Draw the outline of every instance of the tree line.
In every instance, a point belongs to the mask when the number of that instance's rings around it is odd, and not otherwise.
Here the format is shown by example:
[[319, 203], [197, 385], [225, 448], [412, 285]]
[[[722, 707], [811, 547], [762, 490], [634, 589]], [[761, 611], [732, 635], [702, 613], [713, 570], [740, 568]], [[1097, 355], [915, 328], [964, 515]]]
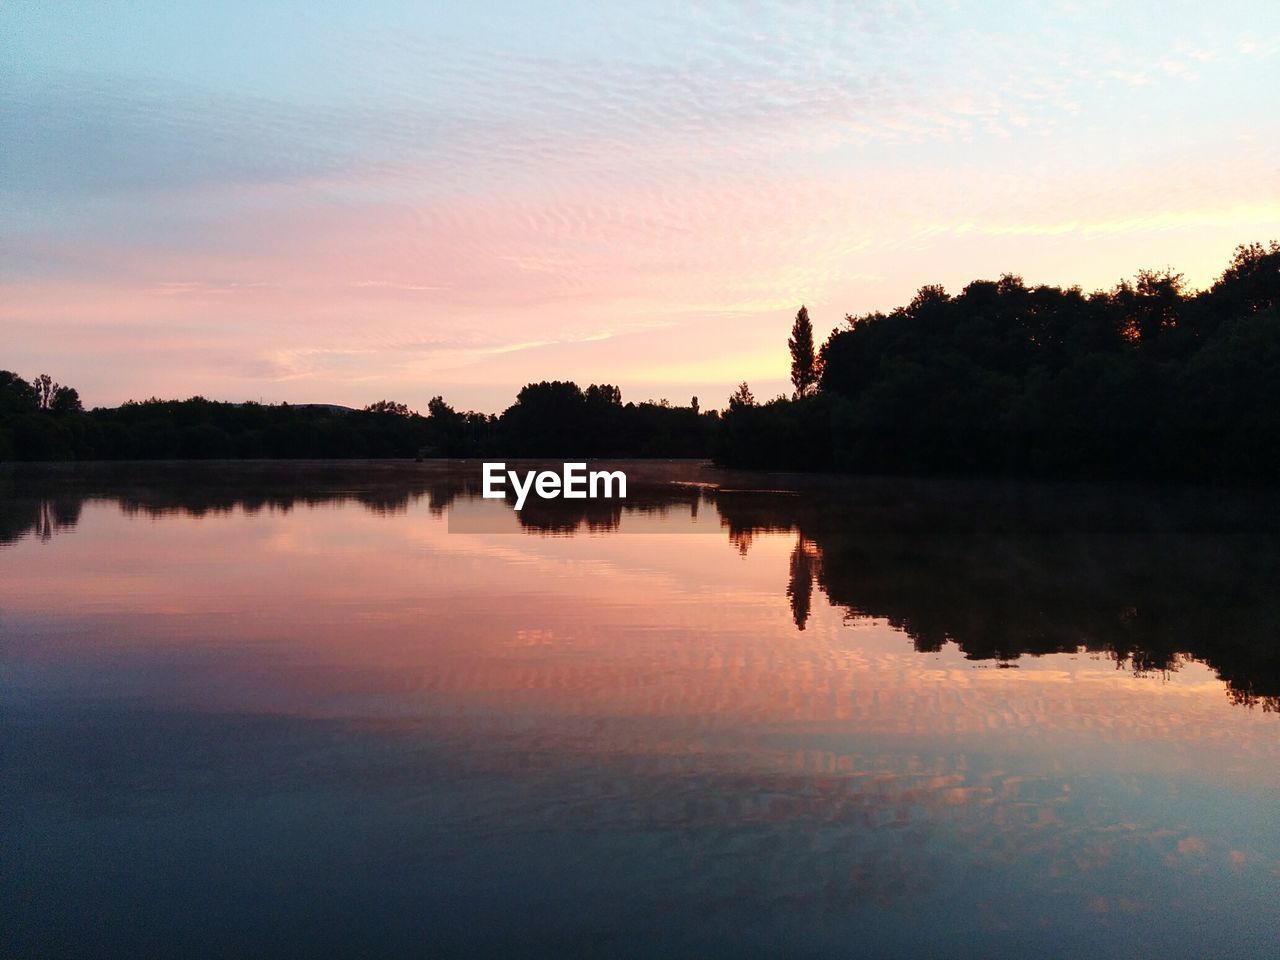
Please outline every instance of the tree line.
[[581, 388], [570, 381], [527, 384], [501, 416], [456, 410], [437, 395], [423, 414], [398, 401], [382, 400], [358, 410], [332, 405], [304, 405], [218, 402], [206, 399], [129, 401], [119, 407], [84, 410], [75, 389], [59, 386], [46, 374], [28, 382], [10, 371], [0, 371], [0, 460], [268, 459], [535, 456], [702, 458], [710, 455], [720, 414], [699, 409], [696, 396], [689, 406], [675, 406], [664, 400], [624, 404], [618, 387], [605, 384]]
[[1109, 290], [1085, 294], [1079, 287], [1029, 286], [1017, 275], [971, 282], [956, 296], [930, 284], [896, 310], [850, 316], [817, 347], [807, 307], [799, 308], [788, 340], [794, 393], [761, 403], [742, 382], [722, 413], [662, 402], [624, 403], [617, 386], [553, 381], [527, 384], [501, 416], [455, 409], [436, 396], [423, 414], [387, 399], [357, 410], [329, 405], [229, 403], [204, 399], [131, 401], [117, 408], [84, 410], [76, 391], [42, 375], [31, 381], [0, 370], [0, 460], [461, 457], [490, 456], [712, 458], [724, 466], [920, 475], [995, 475], [1154, 479], [1275, 481], [1280, 469], [1280, 244], [1239, 246], [1225, 271], [1207, 291], [1191, 292], [1174, 271], [1144, 271]]
[[1086, 294], [1079, 287], [1029, 286], [1015, 275], [971, 283], [954, 297], [939, 286], [923, 286], [909, 304], [888, 312], [849, 316], [815, 351], [808, 311], [801, 307], [790, 338], [794, 395], [758, 404], [745, 382], [731, 398], [718, 438], [717, 459], [725, 465], [890, 474], [997, 475], [1271, 481], [1280, 478], [1280, 244], [1239, 246], [1226, 270], [1208, 290], [1190, 293], [1179, 273], [1147, 270], [1109, 290]]

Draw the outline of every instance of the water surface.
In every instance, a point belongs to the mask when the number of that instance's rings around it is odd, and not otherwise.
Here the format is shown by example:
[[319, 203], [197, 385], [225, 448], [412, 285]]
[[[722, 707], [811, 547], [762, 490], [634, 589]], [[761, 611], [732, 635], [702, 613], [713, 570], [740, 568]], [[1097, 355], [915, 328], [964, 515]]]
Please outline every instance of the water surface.
[[12, 468], [0, 477], [0, 779], [4, 956], [652, 956], [1261, 957], [1280, 945], [1280, 515], [1267, 495], [1089, 487], [842, 481], [722, 474], [691, 463], [636, 468], [628, 503], [538, 504], [516, 515], [507, 504], [479, 499], [476, 465], [368, 464]]

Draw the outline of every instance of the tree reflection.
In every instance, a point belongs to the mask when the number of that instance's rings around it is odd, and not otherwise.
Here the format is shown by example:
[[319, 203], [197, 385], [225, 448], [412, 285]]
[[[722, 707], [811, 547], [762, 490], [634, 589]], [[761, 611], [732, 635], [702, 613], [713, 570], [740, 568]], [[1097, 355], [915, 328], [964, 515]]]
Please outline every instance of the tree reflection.
[[816, 561], [820, 556], [813, 544], [800, 537], [797, 541], [790, 560], [790, 577], [787, 588], [787, 594], [791, 607], [795, 624], [798, 630], [803, 631], [810, 616]]
[[76, 497], [62, 497], [55, 499], [20, 499], [0, 497], [0, 544], [11, 543], [30, 535], [44, 541], [50, 540], [56, 533], [73, 528], [79, 521], [83, 500]]
[[1080, 488], [1008, 488], [920, 483], [893, 489], [871, 485], [802, 497], [778, 497], [722, 491], [714, 497], [732, 542], [748, 545], [753, 532], [792, 530], [798, 535], [785, 591], [797, 628], [803, 630], [812, 612], [811, 581], [850, 616], [883, 619], [908, 636], [917, 652], [932, 653], [953, 642], [969, 659], [1007, 663], [1020, 657], [1084, 651], [1100, 653], [1137, 674], [1173, 672], [1189, 658], [1208, 664], [1227, 685], [1232, 702], [1280, 710], [1280, 600], [1273, 588], [1280, 565], [1280, 534], [1269, 497], [1260, 494], [1166, 493]]
[[[683, 465], [632, 482], [628, 500], [532, 500], [517, 515], [520, 531], [554, 537], [617, 531], [628, 515], [696, 517], [700, 502], [713, 505], [727, 539], [744, 555], [758, 535], [783, 532], [795, 535], [784, 591], [796, 629], [805, 630], [812, 620], [815, 588], [847, 616], [883, 619], [904, 633], [917, 651], [931, 654], [952, 643], [970, 660], [1008, 663], [1021, 657], [1087, 651], [1104, 655], [1137, 674], [1175, 672], [1188, 658], [1208, 664], [1225, 683], [1233, 703], [1280, 711], [1280, 596], [1274, 588], [1280, 565], [1280, 516], [1274, 494], [1204, 490], [1154, 492], [1147, 488], [886, 481], [830, 481], [798, 493], [670, 484]], [[399, 515], [421, 500], [438, 517], [459, 500], [479, 500], [482, 492], [477, 464], [344, 463], [231, 465], [149, 464], [0, 473], [0, 545], [33, 536], [44, 541], [75, 526], [85, 500], [109, 500], [126, 513], [205, 515], [355, 502], [376, 514]]]

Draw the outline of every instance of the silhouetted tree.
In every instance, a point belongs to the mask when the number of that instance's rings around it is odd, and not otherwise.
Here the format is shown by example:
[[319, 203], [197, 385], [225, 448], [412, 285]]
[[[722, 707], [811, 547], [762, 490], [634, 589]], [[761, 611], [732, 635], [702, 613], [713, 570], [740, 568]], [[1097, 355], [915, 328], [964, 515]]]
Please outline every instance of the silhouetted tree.
[[756, 401], [747, 383], [743, 380], [728, 399], [730, 410], [747, 407], [755, 407]]
[[450, 418], [459, 416], [452, 406], [447, 403], [442, 396], [437, 395], [428, 402], [428, 413], [430, 417]]
[[34, 411], [39, 407], [38, 395], [35, 386], [11, 371], [0, 370], [0, 414]]
[[33, 379], [32, 386], [35, 392], [39, 409], [47, 411], [50, 407], [53, 395], [58, 386], [46, 372]]
[[51, 412], [62, 414], [84, 411], [78, 392], [75, 388], [57, 385], [53, 391], [49, 406]]
[[621, 390], [616, 386], [608, 384], [591, 384], [586, 390], [584, 395], [588, 406], [594, 407], [607, 406], [621, 406], [622, 400]]
[[1238, 316], [1260, 312], [1280, 305], [1280, 243], [1274, 240], [1267, 244], [1255, 243], [1237, 246], [1230, 264], [1212, 288], [1210, 294], [1226, 314]]
[[788, 343], [791, 357], [791, 380], [795, 388], [795, 396], [799, 398], [809, 395], [818, 382], [817, 362], [815, 354], [812, 326], [806, 306], [802, 305], [796, 316]]
[[716, 458], [727, 464], [771, 468], [828, 468], [887, 473], [966, 473], [1206, 479], [1280, 479], [1280, 411], [1280, 318], [1280, 244], [1241, 246], [1220, 280], [1207, 292], [1189, 294], [1176, 271], [1145, 271], [1110, 290], [1086, 295], [1077, 287], [1028, 286], [1017, 276], [970, 283], [955, 297], [936, 284], [922, 287], [907, 305], [888, 312], [847, 318], [847, 326], [832, 333], [819, 352], [819, 395], [772, 402], [739, 417], [730, 404]]
[[1132, 285], [1122, 280], [1112, 296], [1125, 318], [1123, 331], [1129, 339], [1149, 345], [1165, 332], [1174, 329], [1178, 323], [1178, 316], [1183, 304], [1182, 275], [1167, 269], [1162, 272], [1147, 270], [1140, 271]]
[[437, 395], [428, 402], [429, 419], [434, 442], [425, 452], [455, 456], [465, 455], [469, 448], [468, 423], [465, 415], [457, 411], [444, 400], [442, 396]]

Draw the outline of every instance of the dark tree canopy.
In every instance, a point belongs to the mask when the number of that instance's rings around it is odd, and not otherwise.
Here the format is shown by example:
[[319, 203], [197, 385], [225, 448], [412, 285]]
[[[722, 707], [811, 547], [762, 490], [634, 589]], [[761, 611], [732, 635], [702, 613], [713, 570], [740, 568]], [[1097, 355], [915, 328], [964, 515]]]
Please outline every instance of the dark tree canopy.
[[39, 407], [39, 401], [36, 389], [30, 382], [10, 371], [0, 369], [0, 414], [36, 411]]
[[206, 399], [129, 401], [117, 408], [83, 411], [78, 392], [43, 376], [31, 381], [0, 370], [0, 460], [280, 458], [374, 458], [515, 456], [636, 457], [709, 457], [720, 415], [662, 401], [624, 404], [618, 386], [594, 383], [584, 390], [572, 382], [528, 383], [502, 417], [454, 409], [440, 395], [430, 399], [425, 417], [399, 401], [380, 400], [360, 410], [325, 404], [304, 405], [214, 402]]
[[730, 403], [717, 456], [725, 464], [775, 468], [833, 469], [888, 474], [997, 474], [1203, 480], [1280, 481], [1280, 249], [1280, 244], [1241, 246], [1218, 281], [1206, 292], [1190, 292], [1174, 270], [1143, 271], [1109, 291], [1086, 295], [1077, 287], [1028, 286], [1017, 276], [970, 283], [954, 297], [937, 285], [924, 286], [909, 303], [890, 312], [848, 317], [844, 328], [833, 332], [819, 352], [819, 392], [752, 408]]
[[66, 386], [56, 385], [52, 393], [48, 407], [51, 412], [58, 413], [65, 413], [82, 412], [83, 408], [79, 396], [78, 391], [74, 388]]
[[385, 414], [405, 417], [410, 416], [412, 412], [406, 404], [400, 402], [383, 399], [364, 407], [364, 412], [379, 414]]

